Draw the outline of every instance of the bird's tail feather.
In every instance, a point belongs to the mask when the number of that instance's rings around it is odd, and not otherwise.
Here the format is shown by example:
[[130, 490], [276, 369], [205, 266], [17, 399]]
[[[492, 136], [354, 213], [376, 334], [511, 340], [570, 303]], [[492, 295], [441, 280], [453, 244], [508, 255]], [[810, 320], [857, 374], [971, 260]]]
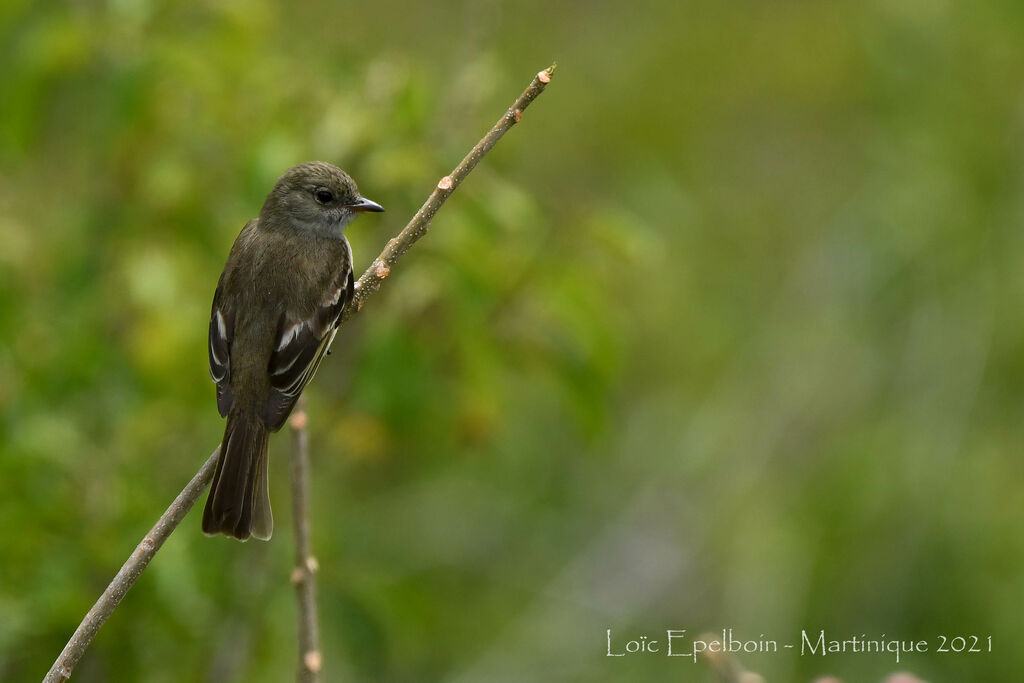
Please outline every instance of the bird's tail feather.
[[217, 467], [203, 514], [202, 531], [209, 535], [223, 533], [243, 541], [252, 536], [266, 541], [272, 536], [273, 522], [270, 504], [267, 473], [268, 431], [258, 414], [233, 410], [228, 416]]

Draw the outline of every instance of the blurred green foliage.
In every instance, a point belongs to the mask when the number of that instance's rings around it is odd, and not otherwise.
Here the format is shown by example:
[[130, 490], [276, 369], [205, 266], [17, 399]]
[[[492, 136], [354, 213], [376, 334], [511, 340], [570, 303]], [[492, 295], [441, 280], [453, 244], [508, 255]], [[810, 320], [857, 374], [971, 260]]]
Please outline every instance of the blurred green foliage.
[[[797, 641], [801, 630], [933, 641], [938, 634], [994, 636], [993, 655], [910, 655], [900, 664], [932, 681], [1011, 680], [1023, 670], [1024, 438], [1024, 166], [1024, 4], [909, 0], [613, 2], [326, 3], [6, 0], [0, 11], [0, 680], [38, 680], [114, 571], [221, 438], [204, 349], [210, 298], [229, 246], [284, 168], [313, 158], [339, 163], [388, 211], [349, 229], [358, 264], [364, 267], [539, 69], [558, 59], [556, 81], [461, 188], [361, 315], [345, 327], [309, 392], [313, 433], [315, 533], [327, 681], [584, 681], [705, 680], [700, 666], [660, 657], [605, 658], [605, 628], [625, 637], [683, 627]], [[74, 681], [278, 681], [291, 679], [296, 655], [285, 437], [272, 440], [272, 492], [279, 531], [269, 545], [203, 538], [193, 514], [174, 535], [101, 632]], [[865, 682], [899, 667], [887, 657], [863, 655], [822, 660], [786, 652], [742, 660], [774, 681], [801, 681], [826, 672]]]

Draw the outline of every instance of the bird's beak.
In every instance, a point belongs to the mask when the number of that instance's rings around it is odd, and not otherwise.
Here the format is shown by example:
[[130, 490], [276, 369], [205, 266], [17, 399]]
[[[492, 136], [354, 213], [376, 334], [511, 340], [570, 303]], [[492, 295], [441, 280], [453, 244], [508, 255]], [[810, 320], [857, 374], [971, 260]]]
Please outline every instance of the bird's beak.
[[360, 197], [356, 202], [347, 206], [347, 208], [354, 212], [383, 212], [385, 211], [384, 207], [373, 201], [362, 197]]

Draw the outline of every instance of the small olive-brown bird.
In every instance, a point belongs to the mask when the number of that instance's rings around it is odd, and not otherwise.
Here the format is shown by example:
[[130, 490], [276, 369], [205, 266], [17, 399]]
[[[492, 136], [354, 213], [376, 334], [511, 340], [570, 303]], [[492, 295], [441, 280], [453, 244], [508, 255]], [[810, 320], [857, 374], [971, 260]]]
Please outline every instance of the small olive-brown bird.
[[280, 177], [266, 199], [258, 218], [247, 223], [234, 243], [214, 295], [209, 331], [209, 366], [216, 388], [218, 410], [227, 420], [216, 470], [203, 515], [202, 529], [207, 535], [222, 533], [244, 541], [251, 536], [264, 540], [271, 538], [273, 527], [267, 472], [268, 434], [282, 428], [306, 384], [311, 380], [331, 344], [344, 309], [354, 295], [352, 252], [343, 230], [360, 212], [382, 212], [382, 206], [361, 196], [355, 183], [345, 172], [328, 163], [312, 162], [292, 167]]

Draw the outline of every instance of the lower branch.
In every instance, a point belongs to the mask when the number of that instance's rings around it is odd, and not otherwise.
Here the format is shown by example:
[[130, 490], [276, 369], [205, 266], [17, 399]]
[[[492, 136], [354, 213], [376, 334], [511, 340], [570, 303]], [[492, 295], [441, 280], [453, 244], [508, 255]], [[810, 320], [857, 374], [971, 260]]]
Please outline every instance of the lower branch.
[[307, 417], [304, 398], [300, 398], [298, 405], [289, 422], [292, 432], [291, 483], [292, 489], [293, 523], [295, 539], [295, 567], [290, 578], [296, 589], [297, 603], [299, 657], [298, 670], [296, 679], [298, 683], [318, 683], [322, 657], [319, 646], [315, 575], [318, 569], [318, 564], [311, 551], [309, 509], [310, 470], [308, 440]]
[[[431, 220], [453, 191], [469, 174], [477, 164], [512, 126], [520, 121], [527, 106], [542, 93], [551, 79], [555, 64], [537, 73], [530, 84], [490, 130], [449, 174], [441, 179], [427, 200], [398, 235], [389, 241], [385, 248], [356, 283], [353, 304], [345, 308], [339, 325], [360, 310], [367, 297], [378, 289], [400, 257], [427, 232]], [[145, 537], [83, 620], [44, 679], [44, 683], [56, 683], [66, 681], [101, 627], [142, 572], [163, 543], [210, 484], [219, 454], [219, 447], [210, 457]], [[314, 678], [299, 680], [314, 680], [320, 665], [320, 657], [316, 642], [314, 625], [313, 648], [302, 656], [310, 655], [309, 668]], [[306, 567], [311, 579], [313, 571]]]
[[143, 539], [87, 614], [43, 680], [46, 683], [59, 683], [69, 679], [74, 668], [102, 626], [146, 567], [159, 549], [185, 516], [212, 480], [220, 450], [219, 446], [168, 508], [155, 525]]

